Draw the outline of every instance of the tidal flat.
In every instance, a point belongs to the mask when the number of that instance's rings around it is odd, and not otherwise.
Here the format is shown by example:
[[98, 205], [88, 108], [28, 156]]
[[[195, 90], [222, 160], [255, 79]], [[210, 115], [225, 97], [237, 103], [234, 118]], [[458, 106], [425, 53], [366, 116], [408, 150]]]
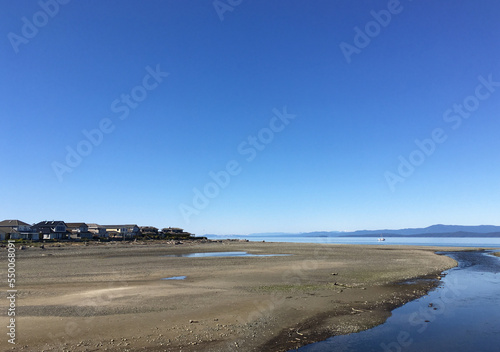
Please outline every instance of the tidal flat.
[[[171, 242], [152, 241], [129, 243], [110, 242], [88, 245], [65, 243], [17, 250], [17, 309], [16, 313], [17, 331], [16, 346], [8, 345], [6, 339], [0, 342], [2, 348], [27, 351], [249, 351], [285, 351], [333, 336], [364, 330], [382, 323], [389, 317], [392, 309], [425, 294], [436, 285], [440, 273], [455, 266], [456, 260], [433, 252], [447, 250], [442, 247], [384, 246], [224, 241], [187, 241], [177, 245]], [[257, 256], [220, 256], [192, 257], [179, 255], [206, 252], [246, 252]], [[3, 319], [7, 321], [7, 301], [0, 302]], [[3, 247], [0, 252], [0, 262], [7, 263], [7, 252]], [[162, 278], [183, 276], [184, 280], [162, 280]], [[269, 254], [287, 254], [274, 257]]]

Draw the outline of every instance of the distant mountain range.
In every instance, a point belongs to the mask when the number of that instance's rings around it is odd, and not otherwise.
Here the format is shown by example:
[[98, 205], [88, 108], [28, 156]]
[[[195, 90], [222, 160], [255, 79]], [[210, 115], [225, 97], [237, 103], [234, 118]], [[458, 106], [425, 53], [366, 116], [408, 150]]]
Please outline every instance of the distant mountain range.
[[[346, 237], [350, 236], [361, 237], [377, 237], [381, 236], [386, 237], [500, 237], [500, 226], [488, 225], [471, 226], [453, 225], [445, 225], [440, 224], [422, 228], [411, 228], [392, 230], [388, 229], [376, 230], [360, 230], [351, 232], [329, 231], [321, 231], [302, 233], [286, 233], [282, 232], [266, 233], [254, 233], [246, 235], [222, 236], [228, 238], [244, 238], [253, 236], [257, 237]], [[212, 237], [219, 237], [215, 235], [205, 235]]]
[[377, 235], [382, 234], [387, 235], [391, 234], [395, 235], [410, 236], [435, 235], [457, 233], [479, 234], [500, 233], [500, 226], [488, 225], [471, 226], [453, 225], [445, 225], [437, 224], [439, 225], [434, 225], [424, 228], [411, 228], [395, 230], [376, 230], [378, 231], [365, 230], [343, 233], [342, 236], [358, 236]]

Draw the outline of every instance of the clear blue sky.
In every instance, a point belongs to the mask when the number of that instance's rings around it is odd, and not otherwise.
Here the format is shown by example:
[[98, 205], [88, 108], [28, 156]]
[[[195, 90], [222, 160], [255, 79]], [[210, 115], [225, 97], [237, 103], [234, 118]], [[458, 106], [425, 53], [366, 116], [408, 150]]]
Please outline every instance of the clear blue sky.
[[[32, 222], [56, 220], [182, 227], [193, 233], [241, 234], [278, 231], [291, 232], [417, 227], [439, 223], [471, 225], [486, 224], [500, 225], [500, 45], [500, 3], [495, 0], [473, 1], [266, 1], [186, 1], [3, 1], [0, 17], [0, 79], [0, 116], [3, 131], [0, 143], [2, 161], [0, 218]], [[217, 186], [209, 172], [222, 175]], [[414, 143], [435, 137], [420, 147]], [[220, 174], [229, 166], [231, 174]]]

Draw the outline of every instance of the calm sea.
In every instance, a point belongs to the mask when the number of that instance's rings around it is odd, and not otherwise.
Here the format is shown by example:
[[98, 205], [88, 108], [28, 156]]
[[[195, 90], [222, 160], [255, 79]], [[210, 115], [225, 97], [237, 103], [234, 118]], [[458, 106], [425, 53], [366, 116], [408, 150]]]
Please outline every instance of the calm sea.
[[444, 246], [448, 247], [452, 246], [463, 247], [477, 247], [500, 248], [500, 238], [476, 237], [472, 238], [466, 237], [386, 237], [384, 241], [378, 241], [378, 237], [318, 237], [296, 236], [223, 236], [208, 235], [208, 239], [224, 239], [228, 238], [237, 239], [247, 239], [251, 241], [306, 243], [352, 244], [369, 245], [404, 245], [427, 246]]

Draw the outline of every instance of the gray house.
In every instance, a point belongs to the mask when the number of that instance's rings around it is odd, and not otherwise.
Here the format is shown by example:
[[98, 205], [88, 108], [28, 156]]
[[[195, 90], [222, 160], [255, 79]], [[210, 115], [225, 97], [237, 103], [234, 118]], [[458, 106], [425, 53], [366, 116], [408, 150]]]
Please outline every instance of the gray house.
[[95, 236], [97, 236], [103, 238], [107, 238], [108, 236], [108, 234], [104, 226], [102, 226], [98, 224], [93, 223], [89, 223], [87, 224], [88, 228], [89, 233], [90, 232]]
[[0, 240], [14, 239], [35, 240], [39, 240], [39, 235], [37, 231], [30, 225], [22, 221], [18, 220], [5, 220], [0, 222]]
[[88, 225], [82, 222], [78, 223], [66, 223], [68, 233], [71, 239], [92, 239], [93, 237], [93, 233], [89, 232], [89, 230]]
[[42, 221], [32, 226], [39, 234], [43, 239], [67, 239], [67, 227], [64, 221]]

